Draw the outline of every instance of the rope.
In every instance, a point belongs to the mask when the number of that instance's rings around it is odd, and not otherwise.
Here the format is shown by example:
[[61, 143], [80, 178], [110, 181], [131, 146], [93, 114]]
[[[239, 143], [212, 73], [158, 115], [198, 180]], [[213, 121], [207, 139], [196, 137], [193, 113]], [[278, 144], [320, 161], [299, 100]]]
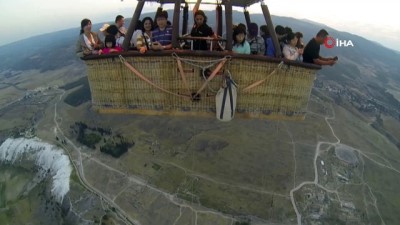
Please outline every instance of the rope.
[[[211, 92], [216, 93], [219, 91], [214, 89], [209, 85], [208, 84], [208, 88]], [[207, 80], [207, 77], [205, 75], [205, 69], [204, 71], [203, 69], [201, 74], [204, 80]]]
[[198, 90], [194, 96], [195, 98], [199, 93], [200, 95], [200, 92], [204, 90], [204, 89], [208, 84], [216, 75], [221, 68], [222, 68], [225, 63], [227, 59], [224, 58], [224, 60], [219, 62], [218, 66], [216, 67], [208, 78], [203, 84], [201, 88]]
[[[210, 80], [207, 79], [204, 73], [205, 71], [205, 70], [212, 67], [218, 63], [220, 63], [224, 61], [224, 64], [228, 59], [230, 63], [231, 56], [225, 56], [224, 58], [213, 60], [198, 60], [186, 59], [179, 56], [174, 52], [173, 54], [172, 52], [172, 57], [176, 59], [178, 62], [178, 60], [182, 62], [182, 61], [192, 66], [200, 68], [202, 72], [202, 76], [206, 83], [208, 84]], [[210, 89], [213, 93], [217, 93], [217, 90], [215, 90], [209, 86], [208, 85], [209, 91]], [[209, 63], [208, 65], [204, 66], [197, 64], [195, 63]], [[222, 67], [217, 70], [217, 72], [222, 68]], [[198, 94], [194, 95], [197, 96], [197, 95]], [[179, 68], [179, 63], [178, 66]]]
[[131, 70], [134, 74], [147, 83], [156, 88], [160, 90], [169, 94], [171, 94], [180, 97], [191, 98], [191, 96], [174, 93], [159, 86], [150, 80], [142, 74], [131, 65], [124, 59], [122, 55], [119, 55], [119, 57], [122, 63], [124, 63], [127, 68]]
[[229, 70], [227, 70], [227, 76], [226, 74], [227, 77], [233, 85], [237, 88], [238, 87], [237, 83], [233, 80], [232, 76]]
[[248, 91], [258, 86], [263, 83], [270, 77], [274, 74], [275, 74], [278, 69], [282, 68], [283, 64], [284, 64], [283, 61], [282, 62], [278, 64], [277, 68], [276, 68], [269, 74], [263, 79], [255, 82], [255, 83], [252, 84], [243, 89], [243, 93], [244, 92]]
[[[205, 69], [209, 68], [222, 61], [226, 60], [230, 60], [231, 58], [232, 57], [228, 55], [223, 58], [214, 60], [197, 60], [187, 59], [180, 57], [174, 52], [173, 54], [172, 52], [172, 57], [176, 59], [180, 59], [181, 61], [193, 66], [203, 69]], [[200, 63], [210, 63], [210, 64], [206, 66], [202, 66], [195, 63], [195, 62]]]

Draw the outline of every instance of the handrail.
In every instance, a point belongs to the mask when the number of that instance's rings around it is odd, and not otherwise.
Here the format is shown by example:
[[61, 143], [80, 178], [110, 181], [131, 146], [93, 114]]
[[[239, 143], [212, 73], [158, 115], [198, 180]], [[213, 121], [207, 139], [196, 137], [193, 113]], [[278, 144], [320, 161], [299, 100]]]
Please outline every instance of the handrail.
[[[193, 50], [194, 50], [194, 41], [210, 41], [210, 46], [209, 50], [212, 51], [213, 49], [213, 42], [226, 42], [227, 40], [222, 38], [208, 37], [199, 37], [187, 35], [183, 35], [185, 36], [178, 37], [177, 40], [180, 40], [189, 41], [191, 46], [190, 49]], [[219, 47], [222, 49], [221, 45], [219, 43]]]
[[227, 56], [231, 56], [233, 61], [236, 57], [236, 59], [241, 59], [262, 61], [274, 63], [278, 64], [283, 61], [285, 65], [302, 67], [303, 68], [318, 70], [322, 68], [321, 66], [315, 64], [305, 63], [297, 61], [288, 60], [283, 58], [278, 58], [259, 55], [236, 54], [232, 52], [226, 51], [200, 51], [202, 50], [197, 51], [175, 49], [171, 50], [155, 51], [150, 50], [144, 54], [142, 54], [138, 51], [129, 51], [116, 53], [112, 53], [104, 55], [90, 55], [80, 58], [85, 61], [90, 60], [94, 60], [111, 58], [115, 58], [119, 59], [119, 54], [125, 57], [129, 57], [131, 56], [136, 58], [139, 57], [144, 57], [171, 56], [174, 52], [182, 56], [212, 57], [217, 57], [221, 58]]
[[226, 41], [226, 39], [225, 38], [221, 38], [207, 37], [198, 37], [192, 36], [188, 35], [190, 36], [183, 36], [176, 38], [179, 40], [198, 40], [215, 41]]
[[[262, 1], [263, 0], [249, 0], [245, 1], [233, 0], [229, 0], [232, 2], [232, 6], [244, 7], [248, 7], [252, 5]], [[166, 4], [172, 4], [176, 2], [175, 0], [146, 0], [146, 2], [156, 2]], [[182, 5], [183, 4], [186, 3], [190, 4], [194, 4], [197, 2], [194, 0], [180, 0]], [[207, 1], [205, 1], [200, 4], [204, 5], [216, 5], [216, 3]], [[220, 1], [223, 6], [227, 0], [223, 0], [221, 1]], [[217, 2], [216, 0], [215, 2]]]

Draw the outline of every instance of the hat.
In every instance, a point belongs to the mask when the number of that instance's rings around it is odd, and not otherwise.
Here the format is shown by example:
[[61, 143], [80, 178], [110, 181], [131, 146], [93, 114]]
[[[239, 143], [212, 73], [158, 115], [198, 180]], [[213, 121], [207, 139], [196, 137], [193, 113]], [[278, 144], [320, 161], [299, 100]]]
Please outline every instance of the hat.
[[111, 25], [108, 24], [104, 24], [102, 28], [100, 28], [100, 31], [103, 32]]

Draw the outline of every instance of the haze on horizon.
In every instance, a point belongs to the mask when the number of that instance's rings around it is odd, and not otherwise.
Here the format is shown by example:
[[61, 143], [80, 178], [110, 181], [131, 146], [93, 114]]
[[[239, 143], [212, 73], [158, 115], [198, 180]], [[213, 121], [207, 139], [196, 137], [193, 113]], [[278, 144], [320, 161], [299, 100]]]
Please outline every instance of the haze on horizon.
[[[15, 0], [11, 1], [0, 1], [0, 7], [2, 11], [0, 18], [3, 21], [10, 21], [2, 25], [4, 32], [0, 39], [0, 46], [37, 35], [75, 27], [79, 29], [80, 21], [84, 18], [90, 18], [93, 23], [100, 23], [113, 21], [116, 15], [121, 14], [128, 18], [132, 16], [137, 0], [87, 0], [83, 1], [75, 0], [64, 1], [61, 5], [60, 1], [42, 0], [31, 1], [27, 0]], [[344, 31], [358, 35], [370, 40], [377, 42], [389, 48], [400, 51], [400, 28], [397, 20], [389, 18], [390, 15], [396, 15], [397, 8], [394, 1], [388, 0], [380, 0], [382, 1], [367, 0], [362, 2], [342, 0], [330, 1], [305, 0], [301, 1], [287, 0], [268, 0], [264, 1], [268, 6], [272, 15], [293, 17], [299, 19], [306, 19], [321, 23], [340, 31]], [[158, 6], [158, 3], [146, 3], [144, 11], [155, 11]], [[262, 13], [258, 4], [248, 8], [251, 13]], [[201, 7], [206, 10], [213, 8]]]

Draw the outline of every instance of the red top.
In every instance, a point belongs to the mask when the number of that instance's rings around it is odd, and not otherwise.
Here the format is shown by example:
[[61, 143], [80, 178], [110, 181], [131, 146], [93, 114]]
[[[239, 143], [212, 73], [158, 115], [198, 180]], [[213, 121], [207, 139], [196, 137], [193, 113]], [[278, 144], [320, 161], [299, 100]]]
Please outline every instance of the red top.
[[[122, 50], [122, 48], [120, 47], [115, 47], [113, 48], [106, 48], [102, 49], [102, 53], [104, 54], [108, 54], [114, 52], [121, 52]], [[110, 50], [115, 50], [113, 51]]]

